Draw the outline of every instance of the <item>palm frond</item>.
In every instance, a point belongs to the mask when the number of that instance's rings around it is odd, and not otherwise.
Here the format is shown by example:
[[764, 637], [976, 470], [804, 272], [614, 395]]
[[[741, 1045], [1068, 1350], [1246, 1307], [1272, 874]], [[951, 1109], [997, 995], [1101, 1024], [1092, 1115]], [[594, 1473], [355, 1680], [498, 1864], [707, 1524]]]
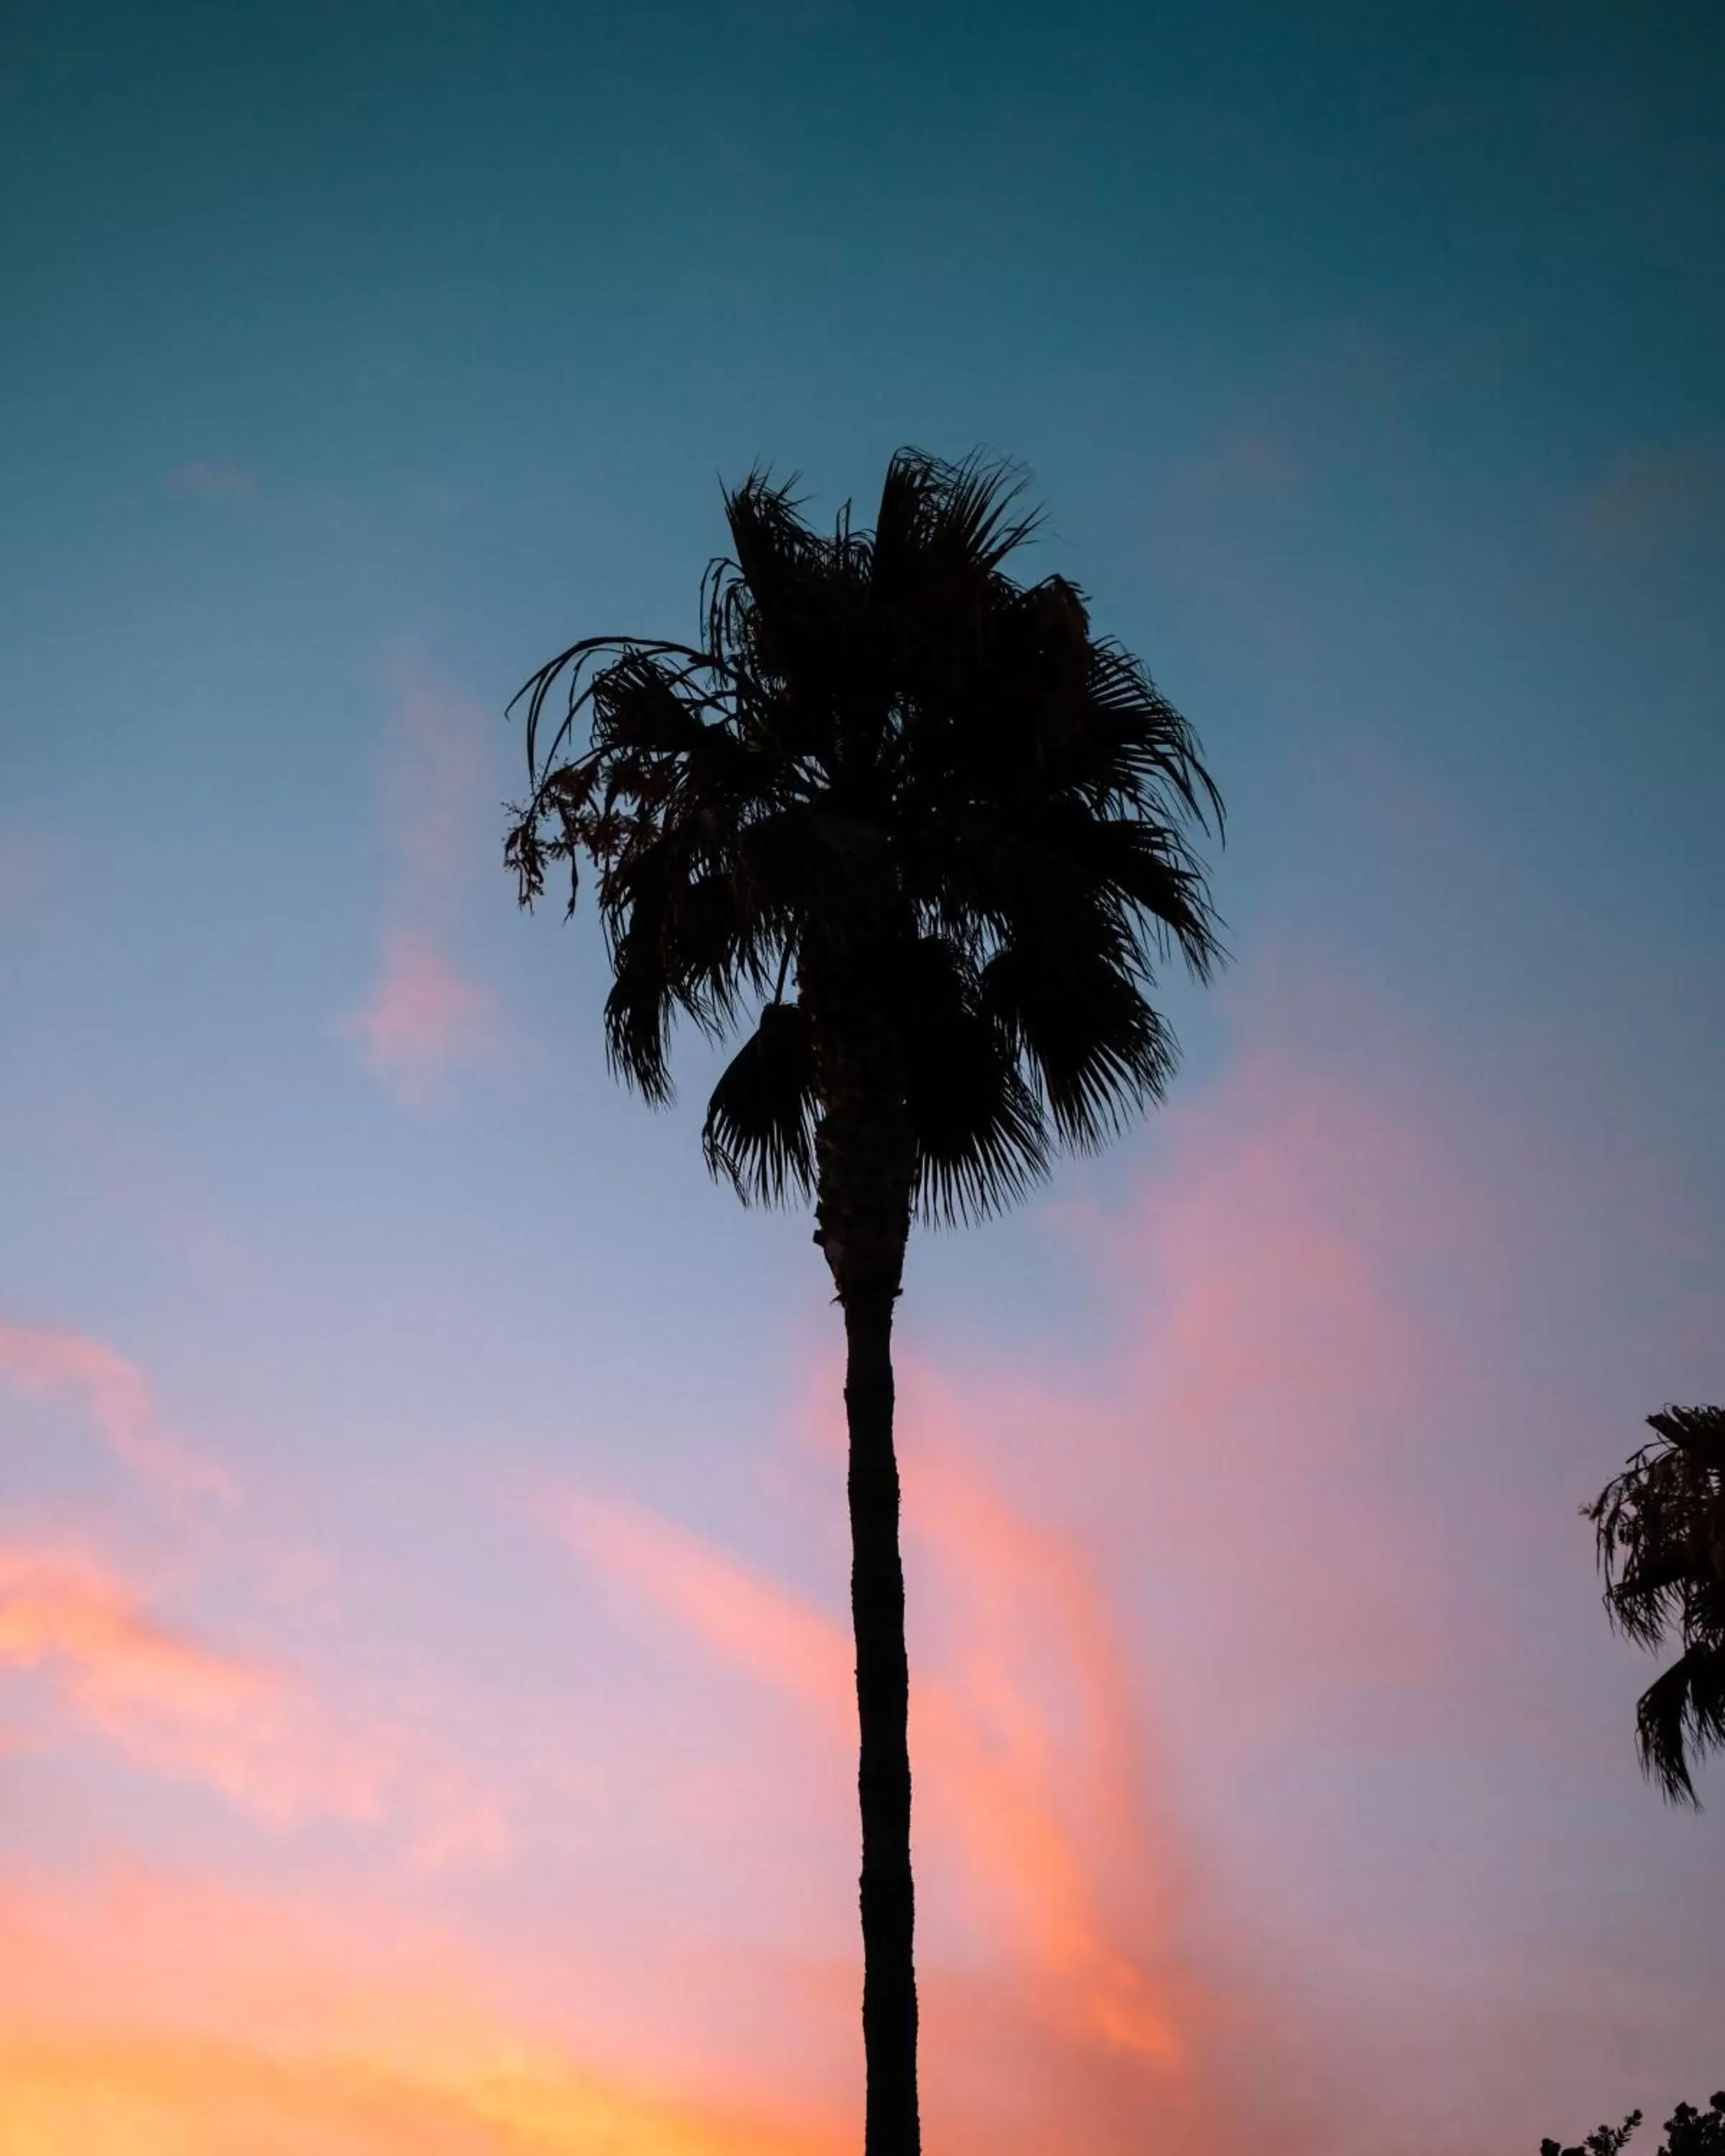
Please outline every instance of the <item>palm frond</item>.
[[1017, 940], [991, 957], [982, 976], [986, 1007], [1035, 1076], [1062, 1142], [1077, 1152], [1094, 1152], [1117, 1132], [1126, 1117], [1161, 1098], [1173, 1074], [1178, 1055], [1168, 1029], [1137, 986], [1122, 952], [1109, 950], [1106, 939], [1096, 937], [1062, 943]]
[[1700, 1808], [1690, 1765], [1691, 1757], [1725, 1744], [1725, 1645], [1698, 1644], [1689, 1648], [1642, 1692], [1636, 1708], [1637, 1749], [1645, 1772], [1669, 1800]]
[[1029, 475], [1010, 462], [977, 451], [957, 463], [947, 462], [917, 449], [906, 448], [892, 457], [883, 490], [880, 528], [911, 536], [919, 552], [933, 557], [942, 568], [988, 576], [1032, 536], [1044, 521], [1040, 511], [1014, 516], [1012, 510], [1025, 492]]
[[916, 1197], [919, 1212], [931, 1225], [978, 1221], [1015, 1203], [1049, 1173], [1050, 1151], [1046, 1127], [1035, 1097], [1022, 1079], [1012, 1043], [983, 1009], [981, 983], [960, 949], [938, 936], [921, 938], [915, 956], [918, 995], [910, 1096], [920, 1162]]
[[1637, 1743], [1644, 1768], [1672, 1802], [1696, 1803], [1690, 1758], [1725, 1746], [1725, 1408], [1671, 1406], [1646, 1419], [1656, 1435], [1584, 1512], [1594, 1525], [1608, 1615], [1615, 1628], [1640, 1646], [1656, 1651], [1674, 1635], [1681, 1650], [1677, 1661], [1648, 1687], [1637, 1706]]
[[675, 1096], [668, 1060], [673, 1003], [664, 982], [648, 963], [631, 962], [627, 955], [614, 962], [614, 982], [603, 1009], [606, 1058], [613, 1073], [636, 1089], [651, 1106], [668, 1106]]
[[744, 1202], [777, 1204], [813, 1197], [814, 1181], [814, 1132], [816, 1113], [816, 1086], [812, 1033], [806, 1014], [797, 1004], [773, 1002], [763, 1008], [756, 1029], [727, 1066], [711, 1094], [703, 1130], [703, 1147], [708, 1167], [716, 1178], [727, 1180]]

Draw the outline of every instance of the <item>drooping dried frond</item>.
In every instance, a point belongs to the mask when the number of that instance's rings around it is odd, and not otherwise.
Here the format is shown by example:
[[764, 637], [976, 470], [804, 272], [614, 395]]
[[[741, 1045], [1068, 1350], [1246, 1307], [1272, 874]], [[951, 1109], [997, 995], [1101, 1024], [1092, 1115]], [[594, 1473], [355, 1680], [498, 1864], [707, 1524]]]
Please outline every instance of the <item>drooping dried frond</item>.
[[1017, 473], [976, 456], [956, 465], [907, 449], [891, 459], [872, 529], [843, 514], [826, 533], [808, 523], [794, 490], [758, 470], [724, 498], [732, 546], [703, 579], [699, 641], [586, 639], [557, 654], [523, 688], [531, 793], [516, 813], [506, 851], [525, 904], [541, 896], [552, 869], [589, 864], [616, 975], [605, 1020], [613, 1066], [655, 1101], [670, 1097], [670, 1035], [680, 1014], [721, 1035], [761, 1010], [762, 1024], [715, 1091], [705, 1137], [710, 1165], [752, 1200], [801, 1195], [811, 1178], [824, 1068], [790, 988], [811, 968], [842, 979], [855, 952], [875, 952], [874, 1007], [899, 1050], [897, 1101], [918, 1132], [917, 1204], [927, 1219], [973, 1219], [1014, 1201], [1044, 1173], [1055, 1147], [1092, 1147], [1165, 1087], [1175, 1049], [1152, 999], [1158, 965], [1176, 956], [1202, 978], [1221, 952], [1192, 832], [1220, 825], [1220, 804], [1189, 727], [1129, 652], [1091, 632], [1085, 596], [1061, 576], [1021, 584], [1004, 567], [1037, 528]]
[[1696, 1804], [1690, 1757], [1725, 1747], [1725, 1407], [1671, 1407], [1646, 1419], [1656, 1439], [1634, 1454], [1625, 1469], [1584, 1511], [1595, 1527], [1606, 1607], [1612, 1623], [1635, 1644], [1656, 1650], [1673, 1637], [1681, 1650], [1678, 1660], [1648, 1687], [1637, 1706], [1637, 1738], [1644, 1768], [1671, 1801]]

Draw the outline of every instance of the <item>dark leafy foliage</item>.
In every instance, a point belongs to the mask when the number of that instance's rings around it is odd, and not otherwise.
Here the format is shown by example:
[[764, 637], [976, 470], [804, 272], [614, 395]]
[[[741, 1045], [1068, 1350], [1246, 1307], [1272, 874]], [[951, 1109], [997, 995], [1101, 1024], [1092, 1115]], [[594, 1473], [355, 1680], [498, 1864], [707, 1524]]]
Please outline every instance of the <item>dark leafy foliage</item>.
[[1668, 2140], [1658, 2156], [1725, 2156], [1725, 2090], [1712, 2094], [1705, 2112], [1681, 2102], [1664, 2128]]
[[1673, 1635], [1681, 1651], [1642, 1695], [1637, 1707], [1637, 1740], [1644, 1768], [1671, 1800], [1696, 1804], [1691, 1758], [1725, 1745], [1725, 1408], [1672, 1406], [1646, 1419], [1656, 1440], [1641, 1448], [1585, 1512], [1595, 1525], [1607, 1610], [1617, 1628], [1638, 1645], [1656, 1650]]
[[1628, 2115], [1619, 2128], [1601, 2125], [1589, 2134], [1580, 2144], [1572, 2148], [1563, 2148], [1554, 2138], [1546, 2138], [1542, 2141], [1540, 2156], [1620, 2156], [1620, 2152], [1643, 2120], [1639, 2108]]
[[[1714, 2093], [1706, 2111], [1680, 2102], [1663, 2128], [1666, 2138], [1656, 2156], [1725, 2156], [1725, 2090]], [[1616, 2128], [1602, 2124], [1575, 2148], [1563, 2148], [1554, 2139], [1548, 2138], [1541, 2143], [1541, 2156], [1618, 2156], [1642, 2120], [1642, 2112], [1636, 2109]]]
[[1091, 632], [1083, 593], [1059, 575], [1023, 586], [1002, 567], [1035, 529], [1011, 472], [975, 459], [954, 466], [907, 449], [891, 460], [872, 531], [841, 515], [829, 536], [809, 527], [791, 490], [757, 473], [725, 498], [733, 552], [706, 572], [698, 643], [590, 638], [557, 654], [523, 689], [531, 795], [516, 812], [506, 850], [526, 904], [542, 895], [550, 870], [591, 862], [615, 974], [604, 1019], [613, 1065], [655, 1102], [670, 1098], [669, 1040], [679, 1014], [716, 1037], [759, 1019], [714, 1092], [704, 1132], [708, 1164], [749, 1201], [780, 1202], [811, 1194], [820, 1101], [820, 1042], [796, 992], [817, 952], [831, 964], [860, 949], [892, 952], [891, 1029], [904, 1044], [899, 1086], [918, 1137], [917, 1204], [925, 1219], [975, 1218], [1013, 1201], [1045, 1173], [1055, 1147], [1092, 1148], [1168, 1084], [1175, 1047], [1150, 999], [1158, 964], [1174, 954], [1204, 978], [1220, 957], [1214, 921], [1188, 833], [1220, 824], [1220, 805], [1189, 728], [1129, 652]]

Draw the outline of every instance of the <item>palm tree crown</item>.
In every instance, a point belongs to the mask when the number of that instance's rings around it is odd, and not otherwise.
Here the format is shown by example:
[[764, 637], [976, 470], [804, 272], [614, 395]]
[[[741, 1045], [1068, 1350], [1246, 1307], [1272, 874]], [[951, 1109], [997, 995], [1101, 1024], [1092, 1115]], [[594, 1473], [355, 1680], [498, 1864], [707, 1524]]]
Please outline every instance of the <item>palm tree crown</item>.
[[1616, 1627], [1637, 1644], [1656, 1650], [1674, 1633], [1683, 1651], [1642, 1695], [1637, 1707], [1637, 1738], [1644, 1768], [1673, 1802], [1696, 1804], [1689, 1755], [1725, 1747], [1725, 1407], [1672, 1407], [1646, 1419], [1655, 1435], [1585, 1512], [1595, 1525], [1608, 1611]]
[[916, 1209], [927, 1220], [978, 1217], [1015, 1199], [1045, 1173], [1055, 1146], [1088, 1150], [1166, 1086], [1174, 1049], [1148, 994], [1156, 962], [1174, 950], [1203, 978], [1219, 957], [1214, 921], [1185, 832], [1221, 810], [1189, 728], [1129, 652], [1091, 632], [1084, 595], [1060, 576], [1020, 585], [1001, 566], [1036, 527], [1010, 472], [974, 459], [954, 466], [906, 449], [891, 460], [874, 528], [810, 529], [791, 490], [757, 473], [725, 498], [734, 554], [711, 564], [703, 586], [701, 644], [589, 638], [551, 660], [524, 688], [532, 794], [516, 812], [507, 854], [530, 903], [554, 863], [589, 856], [615, 969], [604, 1022], [613, 1067], [655, 1102], [670, 1097], [669, 1032], [677, 1012], [721, 1035], [758, 1002], [757, 1026], [713, 1091], [704, 1134], [709, 1165], [751, 1201], [814, 1194], [828, 1014], [860, 1007], [905, 1119]]

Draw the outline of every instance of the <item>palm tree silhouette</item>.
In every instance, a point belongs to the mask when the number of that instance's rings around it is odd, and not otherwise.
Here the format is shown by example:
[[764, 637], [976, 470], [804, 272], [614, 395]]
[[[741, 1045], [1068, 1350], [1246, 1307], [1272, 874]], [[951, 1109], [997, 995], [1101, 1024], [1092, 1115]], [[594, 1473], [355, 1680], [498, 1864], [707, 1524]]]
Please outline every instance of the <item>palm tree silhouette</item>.
[[1632, 1455], [1625, 1468], [1584, 1512], [1594, 1523], [1607, 1609], [1615, 1628], [1644, 1647], [1656, 1650], [1674, 1633], [1682, 1651], [1640, 1696], [1636, 1717], [1638, 1747], [1644, 1769], [1672, 1802], [1698, 1804], [1691, 1774], [1691, 1757], [1725, 1745], [1725, 1407], [1670, 1407], [1645, 1419], [1656, 1438]]
[[552, 864], [591, 861], [614, 974], [603, 1017], [611, 1066], [653, 1103], [670, 1099], [669, 1032], [680, 1013], [715, 1038], [756, 1020], [712, 1093], [703, 1132], [707, 1164], [747, 1203], [809, 1199], [844, 1317], [860, 1766], [867, 2156], [914, 2156], [919, 2147], [906, 1670], [891, 1335], [911, 1223], [973, 1221], [1010, 1204], [1046, 1173], [1056, 1148], [1094, 1149], [1167, 1086], [1175, 1045], [1149, 998], [1157, 962], [1176, 953], [1203, 979], [1221, 955], [1204, 881], [1186, 833], [1220, 824], [1220, 802], [1188, 725], [1118, 643], [1091, 634], [1084, 595], [1060, 576], [1021, 586], [1001, 566], [1036, 528], [1010, 470], [975, 457], [954, 465], [906, 449], [891, 459], [872, 531], [841, 513], [830, 536], [810, 528], [791, 490], [758, 471], [724, 499], [732, 549], [703, 578], [700, 642], [590, 637], [551, 659], [523, 687], [531, 795], [513, 811], [506, 855], [531, 906]]

